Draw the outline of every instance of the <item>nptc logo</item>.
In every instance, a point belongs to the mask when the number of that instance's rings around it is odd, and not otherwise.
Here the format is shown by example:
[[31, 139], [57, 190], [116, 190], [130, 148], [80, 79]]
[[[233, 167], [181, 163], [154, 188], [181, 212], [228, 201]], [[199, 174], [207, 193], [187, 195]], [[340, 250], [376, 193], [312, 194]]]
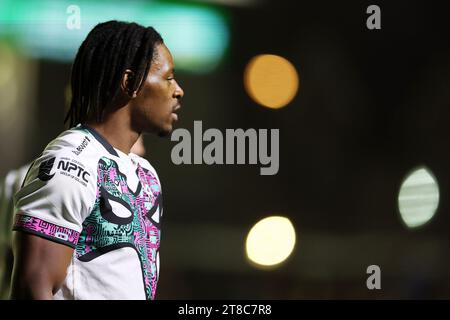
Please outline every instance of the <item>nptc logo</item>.
[[87, 183], [88, 182], [87, 178], [90, 174], [82, 168], [83, 167], [72, 162], [61, 160], [60, 160], [57, 168], [67, 172], [70, 173], [71, 171], [75, 171], [75, 174], [77, 171], [77, 177], [79, 177], [81, 176], [83, 180]]
[[[88, 180], [87, 177], [91, 175], [82, 167], [82, 166], [70, 161], [60, 160], [58, 163], [57, 169], [60, 169], [68, 173], [74, 172], [74, 174], [79, 178], [81, 177], [87, 184]], [[38, 177], [40, 180], [45, 182], [48, 181], [54, 177], [55, 173], [50, 174], [55, 162], [55, 157], [53, 157], [40, 163]]]

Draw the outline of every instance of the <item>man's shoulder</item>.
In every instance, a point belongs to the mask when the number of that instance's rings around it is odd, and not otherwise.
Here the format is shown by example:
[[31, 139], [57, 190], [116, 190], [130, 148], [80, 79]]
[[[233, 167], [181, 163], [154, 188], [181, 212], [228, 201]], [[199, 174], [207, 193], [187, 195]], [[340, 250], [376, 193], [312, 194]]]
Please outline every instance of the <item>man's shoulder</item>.
[[81, 130], [75, 129], [70, 129], [63, 132], [50, 142], [43, 151], [33, 162], [28, 172], [20, 191], [18, 192], [19, 198], [23, 195], [36, 192], [36, 190], [45, 189], [48, 194], [54, 193], [68, 197], [69, 193], [81, 190], [86, 194], [95, 192], [98, 159], [101, 157], [101, 151], [94, 146], [88, 146], [92, 142], [92, 138]]
[[51, 179], [50, 185], [60, 181], [68, 187], [73, 181], [67, 178], [71, 178], [85, 186], [89, 184], [95, 184], [97, 173], [98, 160], [102, 157], [102, 149], [95, 145], [92, 137], [88, 132], [76, 128], [72, 128], [61, 133], [47, 145], [40, 155], [34, 160], [25, 180], [24, 185], [28, 185], [31, 181], [38, 179], [45, 183], [49, 183]]
[[87, 132], [83, 130], [78, 127], [75, 127], [64, 131], [59, 134], [56, 138], [49, 142], [44, 151], [51, 151], [55, 152], [60, 151], [60, 152], [69, 151], [74, 151], [73, 153], [77, 155], [82, 153], [80, 152], [87, 147], [89, 143], [92, 139]]
[[41, 158], [60, 158], [71, 159], [77, 161], [81, 161], [86, 165], [97, 165], [98, 160], [102, 155], [102, 149], [95, 145], [94, 138], [85, 130], [79, 127], [75, 127], [64, 131], [48, 144], [42, 153]]

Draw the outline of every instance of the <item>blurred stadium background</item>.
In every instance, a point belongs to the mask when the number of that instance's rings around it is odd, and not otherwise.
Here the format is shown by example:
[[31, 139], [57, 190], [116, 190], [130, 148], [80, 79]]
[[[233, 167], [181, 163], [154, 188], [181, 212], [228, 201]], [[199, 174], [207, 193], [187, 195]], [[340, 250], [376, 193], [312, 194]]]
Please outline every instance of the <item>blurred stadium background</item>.
[[[450, 298], [449, 256], [450, 192], [449, 104], [450, 98], [450, 48], [447, 12], [450, 8], [445, 2], [405, 1], [377, 2], [381, 9], [382, 30], [366, 29], [367, 8], [373, 2], [222, 0], [175, 1], [0, 0], [0, 177], [29, 162], [39, 154], [46, 144], [63, 130], [71, 62], [83, 38], [96, 23], [112, 19], [126, 20], [154, 26], [160, 32], [174, 55], [178, 81], [186, 92], [178, 126], [192, 131], [194, 120], [201, 120], [204, 128], [253, 128], [280, 129], [280, 169], [276, 176], [259, 176], [259, 165], [173, 165], [170, 156], [174, 141], [146, 136], [147, 159], [158, 169], [164, 192], [164, 214], [158, 299], [245, 299]], [[274, 67], [262, 91], [248, 83], [251, 61], [263, 54], [277, 55], [284, 65]], [[381, 290], [368, 290], [366, 268], [377, 264], [381, 269]], [[257, 95], [266, 93], [287, 98], [276, 109], [264, 107], [264, 99]], [[80, 9], [80, 29], [67, 28], [67, 19], [74, 13], [72, 4]], [[272, 216], [285, 218], [264, 220], [270, 224], [251, 229], [257, 222]], [[260, 260], [250, 261], [257, 254]]]

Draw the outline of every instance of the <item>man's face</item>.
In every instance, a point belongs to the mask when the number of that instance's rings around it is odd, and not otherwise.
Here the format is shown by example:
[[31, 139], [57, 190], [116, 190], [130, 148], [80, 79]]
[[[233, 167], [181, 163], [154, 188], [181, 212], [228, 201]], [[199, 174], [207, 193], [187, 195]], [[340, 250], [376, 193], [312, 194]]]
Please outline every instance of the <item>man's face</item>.
[[134, 127], [143, 132], [155, 133], [161, 136], [165, 136], [171, 133], [173, 129], [173, 123], [178, 120], [178, 115], [174, 112], [181, 107], [180, 101], [184, 94], [183, 91], [174, 78], [174, 65], [172, 56], [169, 50], [164, 44], [159, 44], [155, 47], [154, 55], [149, 73], [136, 97], [130, 101], [133, 115], [132, 119]]

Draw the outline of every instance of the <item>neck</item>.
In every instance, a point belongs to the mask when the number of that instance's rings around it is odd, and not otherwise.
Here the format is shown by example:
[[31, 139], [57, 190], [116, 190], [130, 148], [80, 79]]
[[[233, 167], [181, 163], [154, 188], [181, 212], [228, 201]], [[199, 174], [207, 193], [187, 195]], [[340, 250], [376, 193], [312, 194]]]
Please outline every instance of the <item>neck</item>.
[[139, 137], [139, 133], [132, 130], [129, 121], [123, 121], [129, 118], [120, 114], [122, 112], [118, 111], [111, 115], [107, 116], [104, 121], [100, 123], [92, 121], [87, 121], [86, 124], [94, 129], [107, 140], [110, 145], [126, 154], [129, 154], [132, 147], [135, 143]]

